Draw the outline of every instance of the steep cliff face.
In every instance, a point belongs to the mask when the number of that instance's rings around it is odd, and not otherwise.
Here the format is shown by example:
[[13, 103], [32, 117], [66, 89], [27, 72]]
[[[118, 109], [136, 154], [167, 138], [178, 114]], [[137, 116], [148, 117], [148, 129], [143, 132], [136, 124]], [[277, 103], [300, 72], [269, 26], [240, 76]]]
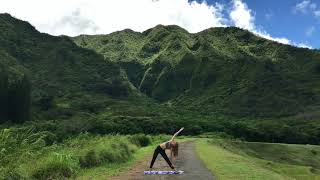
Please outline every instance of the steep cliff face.
[[[181, 106], [203, 112], [220, 112], [226, 114], [238, 116], [286, 116], [304, 112], [319, 106], [320, 51], [304, 49], [281, 44], [258, 37], [247, 31], [232, 27], [226, 28], [212, 28], [192, 35], [178, 26], [157, 26], [142, 33], [125, 30], [106, 35], [96, 35], [92, 36], [84, 35], [72, 39], [64, 36], [56, 37], [41, 33], [28, 23], [14, 18], [7, 14], [0, 14], [0, 47], [2, 70], [1, 84], [3, 88], [1, 98], [9, 97], [7, 89], [14, 88], [10, 83], [17, 82], [17, 89], [21, 90], [25, 89], [25, 100], [20, 105], [24, 107], [31, 103], [32, 112], [41, 112], [53, 109], [71, 109], [77, 112], [75, 102], [85, 101], [83, 97], [87, 94], [93, 102], [99, 99], [127, 97], [142, 93], [160, 102], [169, 102], [177, 106]], [[9, 92], [23, 95], [24, 93], [12, 90]]]
[[317, 106], [319, 101], [319, 77], [320, 55], [319, 51], [299, 48], [281, 44], [258, 37], [247, 31], [232, 27], [226, 28], [212, 28], [192, 35], [178, 26], [163, 26], [159, 25], [142, 33], [125, 30], [106, 35], [89, 36], [85, 35], [74, 38], [75, 42], [80, 46], [94, 50], [110, 60], [118, 63], [127, 73], [131, 81], [140, 91], [161, 102], [169, 101], [178, 106], [182, 106], [206, 112], [212, 112], [216, 111], [239, 116], [283, 116], [290, 115], [305, 111], [310, 107]]

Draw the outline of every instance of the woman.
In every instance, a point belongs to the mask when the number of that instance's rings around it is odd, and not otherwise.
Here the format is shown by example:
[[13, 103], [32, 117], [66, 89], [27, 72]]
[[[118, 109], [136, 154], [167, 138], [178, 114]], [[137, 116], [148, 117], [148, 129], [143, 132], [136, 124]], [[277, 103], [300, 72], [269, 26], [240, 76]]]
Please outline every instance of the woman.
[[155, 161], [159, 153], [161, 154], [164, 159], [165, 159], [169, 166], [173, 169], [175, 169], [165, 152], [166, 149], [170, 149], [171, 151], [171, 161], [172, 159], [172, 155], [175, 159], [178, 155], [178, 143], [173, 139], [185, 128], [182, 128], [172, 136], [171, 140], [165, 142], [160, 144], [154, 151], [153, 157], [151, 161], [150, 168], [150, 169], [152, 168]]

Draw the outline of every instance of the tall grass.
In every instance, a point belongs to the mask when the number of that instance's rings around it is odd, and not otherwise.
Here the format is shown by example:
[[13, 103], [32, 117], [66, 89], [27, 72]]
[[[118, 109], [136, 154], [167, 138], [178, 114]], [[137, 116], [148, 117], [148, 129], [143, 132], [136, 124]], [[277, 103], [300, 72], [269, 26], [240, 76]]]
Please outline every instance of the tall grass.
[[41, 149], [45, 147], [45, 140], [44, 142], [45, 133], [36, 133], [32, 128], [26, 129], [20, 128], [18, 129], [4, 129], [0, 130], [0, 179], [18, 179], [22, 177], [22, 176], [17, 168], [18, 163], [25, 163], [26, 159], [34, 157], [38, 154]]
[[119, 163], [126, 162], [138, 148], [136, 145], [131, 143], [130, 140], [131, 136], [130, 136], [123, 138], [119, 136], [118, 137], [117, 139], [110, 138], [113, 140], [107, 143], [98, 143], [97, 145], [90, 149], [86, 151], [84, 155], [80, 157], [80, 163], [81, 167], [90, 168], [90, 167], [99, 166], [100, 164], [107, 163]]
[[146, 136], [143, 134], [135, 134], [137, 135], [133, 135], [130, 137], [130, 141], [138, 146], [143, 147], [148, 146], [151, 142], [151, 141], [150, 137]]
[[31, 129], [18, 131], [11, 129], [5, 129], [0, 131], [0, 179], [62, 179], [73, 178], [83, 171], [87, 169], [103, 166], [107, 164], [119, 164], [124, 163], [130, 160], [135, 152], [141, 147], [147, 146], [154, 142], [164, 138], [166, 136], [160, 137], [152, 137], [141, 134], [137, 135], [111, 135], [99, 136], [86, 133], [81, 134], [63, 141], [62, 143], [49, 145], [45, 144], [46, 133], [36, 133]]
[[58, 179], [69, 178], [75, 174], [80, 169], [78, 165], [78, 159], [68, 154], [51, 153], [46, 157], [43, 159], [41, 159], [32, 172], [31, 176], [36, 179], [44, 179], [42, 180], [51, 179]]

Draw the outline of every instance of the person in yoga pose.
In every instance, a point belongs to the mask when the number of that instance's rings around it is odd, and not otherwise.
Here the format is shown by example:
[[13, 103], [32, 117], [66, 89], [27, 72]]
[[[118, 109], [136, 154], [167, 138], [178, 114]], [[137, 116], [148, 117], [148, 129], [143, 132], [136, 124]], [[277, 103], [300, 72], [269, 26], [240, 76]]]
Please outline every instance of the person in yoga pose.
[[154, 163], [159, 153], [160, 153], [165, 160], [172, 169], [176, 169], [175, 168], [171, 162], [166, 154], [165, 150], [167, 149], [171, 150], [170, 154], [171, 160], [175, 159], [178, 155], [178, 142], [177, 142], [173, 139], [185, 128], [182, 128], [172, 136], [171, 140], [164, 142], [157, 146], [155, 150], [151, 161], [150, 168], [151, 170], [152, 168]]

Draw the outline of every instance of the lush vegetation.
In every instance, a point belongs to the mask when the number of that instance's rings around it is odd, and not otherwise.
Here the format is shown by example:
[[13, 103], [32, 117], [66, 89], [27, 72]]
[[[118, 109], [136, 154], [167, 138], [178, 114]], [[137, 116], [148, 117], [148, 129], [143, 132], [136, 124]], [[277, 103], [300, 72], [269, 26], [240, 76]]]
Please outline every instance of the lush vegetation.
[[[131, 83], [141, 92], [163, 104], [167, 107], [154, 111], [159, 112], [157, 116], [151, 116], [152, 120], [138, 118], [139, 122], [132, 119], [132, 115], [123, 119], [130, 119], [133, 127], [145, 127], [145, 122], [152, 127], [168, 123], [178, 126], [188, 126], [192, 130], [184, 133], [222, 132], [251, 141], [257, 141], [319, 144], [318, 136], [320, 132], [318, 120], [319, 116], [319, 75], [318, 70], [320, 55], [319, 51], [299, 48], [281, 44], [258, 37], [247, 31], [232, 27], [228, 28], [212, 28], [192, 35], [178, 26], [163, 26], [159, 25], [142, 33], [126, 30], [113, 33], [108, 35], [80, 36], [73, 39], [79, 46], [91, 49], [104, 56], [108, 60], [115, 62], [126, 72]], [[156, 130], [144, 129], [143, 133], [167, 132], [165, 128]], [[159, 107], [152, 108], [148, 107], [151, 111]]]
[[[38, 32], [30, 23], [13, 18], [8, 14], [0, 14], [0, 179], [13, 179], [34, 178], [38, 179], [85, 178], [115, 174], [124, 165], [131, 162], [137, 154], [147, 153], [149, 144], [157, 141], [161, 137], [150, 137], [142, 134], [170, 134], [181, 127], [185, 127], [184, 135], [195, 135], [211, 132], [218, 132], [226, 136], [240, 138], [244, 140], [280, 143], [320, 144], [319, 101], [320, 51], [303, 49], [281, 44], [260, 38], [247, 31], [236, 28], [212, 28], [192, 35], [178, 26], [157, 26], [142, 33], [126, 30], [107, 35], [81, 36], [73, 38], [62, 36], [57, 37]], [[229, 143], [231, 149], [238, 149], [255, 158], [269, 159], [267, 151], [254, 152], [258, 147], [240, 145]], [[228, 153], [215, 144], [210, 150]], [[317, 173], [319, 168], [315, 163], [311, 173]], [[299, 154], [309, 159], [310, 154]], [[290, 152], [295, 145], [285, 150]], [[310, 166], [302, 163], [295, 162], [302, 166]], [[109, 134], [123, 134], [114, 136]]]
[[[113, 133], [130, 134], [143, 133], [147, 134], [170, 133], [182, 126], [186, 127], [185, 135], [194, 135], [209, 132], [223, 132], [235, 137], [251, 141], [258, 141], [319, 144], [320, 127], [318, 105], [319, 51], [293, 47], [266, 40], [238, 28], [212, 28], [196, 34], [191, 34], [178, 26], [157, 26], [142, 33], [126, 30], [107, 35], [81, 36], [72, 39], [64, 36], [56, 37], [41, 33], [28, 23], [14, 18], [7, 14], [0, 14], [0, 120], [2, 128], [16, 127], [33, 128], [35, 132], [47, 132], [46, 143], [63, 142], [64, 139], [86, 132], [94, 134], [108, 134]], [[31, 119], [20, 126], [10, 122], [22, 122]]]
[[[281, 44], [258, 37], [247, 31], [232, 27], [226, 28], [212, 28], [192, 35], [178, 26], [157, 26], [142, 33], [126, 30], [115, 32], [109, 35], [81, 36], [73, 38], [62, 36], [57, 37], [39, 32], [27, 22], [19, 20], [7, 14], [0, 14], [0, 179], [104, 179], [117, 173], [152, 150], [149, 145], [164, 139], [157, 134], [170, 134], [181, 127], [185, 127], [183, 135], [197, 135], [205, 133], [217, 132], [225, 137], [251, 141], [261, 141], [279, 143], [320, 144], [320, 108], [320, 50], [303, 49]], [[226, 141], [216, 139], [210, 142], [199, 141], [198, 150], [210, 169], [219, 177], [226, 178], [239, 177], [239, 172], [245, 178], [302, 178], [297, 175], [305, 175], [309, 177], [319, 177], [320, 161], [319, 157], [320, 151], [318, 146], [256, 143], [247, 143], [240, 141]]]
[[320, 176], [320, 147], [311, 145], [278, 144], [268, 143], [261, 143], [237, 141], [225, 139], [218, 139], [204, 140], [199, 140], [197, 143], [197, 151], [199, 156], [218, 179], [299, 179], [318, 179]]
[[253, 117], [274, 117], [294, 115], [300, 113], [312, 113], [319, 103], [319, 66], [320, 52], [316, 50], [303, 49], [281, 44], [258, 37], [248, 31], [232, 27], [228, 28], [212, 28], [192, 35], [178, 26], [163, 26], [159, 25], [142, 33], [125, 30], [106, 35], [97, 35], [93, 36], [83, 35], [73, 39], [80, 46], [94, 50], [102, 55], [107, 59], [118, 63], [126, 72], [130, 81], [142, 92], [161, 102], [169, 102], [179, 107], [183, 106], [206, 114], [216, 112], [232, 116]]
[[114, 63], [106, 61], [102, 56], [90, 50], [81, 48], [76, 45], [67, 37], [56, 37], [41, 33], [28, 23], [14, 18], [7, 14], [0, 14], [0, 72], [1, 106], [0, 111], [1, 117], [0, 122], [5, 122], [9, 121], [20, 122], [30, 119], [29, 113], [31, 108], [31, 119], [39, 119], [43, 120], [54, 119], [65, 119], [69, 117], [84, 112], [78, 107], [74, 107], [71, 101], [85, 101], [85, 98], [98, 99], [102, 100], [106, 97], [118, 98], [133, 95], [133, 91], [121, 70], [119, 66]]
[[[146, 136], [141, 134], [129, 136], [112, 135], [100, 136], [85, 134], [81, 134], [76, 137], [67, 139], [58, 144], [46, 145], [47, 133], [37, 133], [30, 129], [5, 129], [0, 131], [0, 179], [58, 179], [84, 177], [97, 178], [101, 177], [105, 178], [116, 174], [122, 169], [136, 159], [136, 153], [141, 156], [151, 152], [151, 148], [145, 147], [157, 142], [162, 141], [169, 137], [163, 136]], [[95, 172], [98, 168], [99, 172]]]
[[[250, 33], [236, 28], [213, 28], [193, 35], [176, 26], [158, 26], [142, 33], [126, 30], [106, 35], [75, 37], [74, 41], [79, 45], [96, 51], [80, 48], [67, 37], [55, 37], [40, 33], [28, 23], [14, 18], [7, 14], [1, 14], [0, 19], [0, 58], [0, 112], [1, 122], [22, 122], [29, 119], [22, 127], [33, 128], [35, 132], [47, 132], [47, 144], [58, 142], [81, 133], [88, 132], [95, 134], [121, 133], [126, 134], [143, 133], [147, 134], [170, 133], [182, 126], [186, 127], [186, 134], [194, 135], [209, 132], [221, 132], [250, 141], [258, 141], [319, 144], [320, 125], [317, 121], [319, 115], [317, 103], [318, 99], [317, 84], [319, 52], [283, 45], [257, 37]], [[2, 127], [12, 127], [11, 123], [4, 123]], [[165, 103], [159, 104], [158, 100]]]

